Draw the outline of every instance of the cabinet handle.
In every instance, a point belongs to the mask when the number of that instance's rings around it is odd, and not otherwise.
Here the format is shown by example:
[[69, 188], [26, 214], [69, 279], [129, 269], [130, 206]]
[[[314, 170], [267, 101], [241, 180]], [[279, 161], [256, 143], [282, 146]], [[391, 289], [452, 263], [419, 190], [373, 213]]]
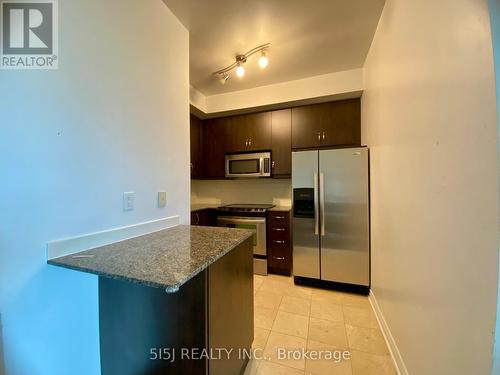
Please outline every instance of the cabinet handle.
[[281, 228], [272, 228], [272, 230], [277, 231], [285, 231], [285, 229]]
[[274, 240], [272, 241], [278, 244], [283, 244], [286, 242], [282, 240]]
[[195, 225], [198, 225], [200, 221], [199, 214], [197, 213], [195, 213]]
[[285, 217], [283, 216], [274, 216], [275, 219], [285, 219]]
[[252, 138], [249, 138], [249, 144], [251, 147], [252, 143]]
[[322, 134], [322, 141], [325, 141], [326, 137], [326, 133], [324, 131]]
[[195, 164], [191, 163], [190, 164], [191, 171], [195, 170], [194, 169], [194, 165]]
[[279, 260], [285, 260], [285, 257], [272, 256], [274, 259]]
[[318, 141], [321, 142], [321, 132], [319, 132], [317, 133], [318, 139]]
[[272, 161], [272, 169], [275, 169], [275, 161]]
[[245, 147], [248, 147], [248, 139], [246, 139], [245, 142]]

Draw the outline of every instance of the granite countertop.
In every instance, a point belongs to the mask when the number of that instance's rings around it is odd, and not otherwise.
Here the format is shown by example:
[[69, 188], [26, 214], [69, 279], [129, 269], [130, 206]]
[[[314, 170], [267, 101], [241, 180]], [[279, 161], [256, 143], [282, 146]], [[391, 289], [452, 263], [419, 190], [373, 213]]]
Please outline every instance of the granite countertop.
[[270, 211], [289, 211], [291, 210], [291, 206], [284, 206], [278, 205], [270, 209]]
[[184, 225], [174, 227], [77, 253], [49, 260], [49, 264], [107, 277], [154, 287], [163, 288], [168, 292], [176, 292], [181, 286], [227, 253], [253, 235], [251, 231], [241, 229], [225, 228], [203, 227]]
[[192, 204], [191, 207], [191, 212], [193, 212], [206, 209], [215, 209], [219, 207], [220, 205], [221, 204], [217, 204], [213, 203], [215, 204]]

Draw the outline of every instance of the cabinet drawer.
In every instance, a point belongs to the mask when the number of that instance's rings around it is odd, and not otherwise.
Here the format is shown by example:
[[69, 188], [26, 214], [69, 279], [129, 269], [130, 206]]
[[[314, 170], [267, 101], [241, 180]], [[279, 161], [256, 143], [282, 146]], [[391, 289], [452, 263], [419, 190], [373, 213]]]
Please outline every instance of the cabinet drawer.
[[287, 256], [290, 252], [290, 242], [288, 238], [270, 238], [268, 245], [269, 251], [269, 253], [274, 253], [287, 254]]
[[290, 234], [288, 226], [282, 227], [284, 226], [275, 226], [273, 225], [268, 228], [269, 237], [271, 241], [275, 239], [278, 240], [287, 240], [290, 238]]
[[283, 255], [273, 254], [268, 257], [268, 265], [273, 268], [288, 269], [290, 266], [290, 258]]
[[269, 225], [270, 227], [279, 228], [289, 228], [290, 217], [290, 213], [288, 212], [281, 212], [275, 211], [277, 212], [270, 212], [269, 215]]

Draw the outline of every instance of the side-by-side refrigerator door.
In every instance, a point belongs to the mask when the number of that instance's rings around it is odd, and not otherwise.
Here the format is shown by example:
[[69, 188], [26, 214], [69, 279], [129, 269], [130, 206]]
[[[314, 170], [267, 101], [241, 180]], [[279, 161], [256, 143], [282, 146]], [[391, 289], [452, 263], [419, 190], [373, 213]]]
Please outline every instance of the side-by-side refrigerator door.
[[348, 149], [327, 150], [319, 152], [320, 207], [321, 223], [320, 227], [321, 239], [321, 278], [325, 280], [360, 285], [369, 286], [369, 201], [368, 148], [350, 148]]
[[318, 151], [301, 151], [292, 153], [292, 167], [293, 231], [293, 270], [294, 276], [313, 278], [320, 279], [320, 273], [319, 228], [319, 202]]

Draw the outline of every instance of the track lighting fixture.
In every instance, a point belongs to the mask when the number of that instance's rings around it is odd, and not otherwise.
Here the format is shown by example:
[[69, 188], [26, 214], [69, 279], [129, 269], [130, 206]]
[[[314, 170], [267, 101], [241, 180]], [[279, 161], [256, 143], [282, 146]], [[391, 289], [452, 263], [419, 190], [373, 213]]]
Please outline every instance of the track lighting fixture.
[[224, 68], [213, 73], [214, 76], [218, 77], [221, 84], [225, 84], [230, 76], [229, 74], [231, 70], [236, 69], [236, 75], [241, 78], [245, 75], [245, 70], [244, 65], [249, 57], [254, 54], [260, 52], [261, 55], [258, 61], [258, 64], [261, 69], [267, 68], [269, 61], [266, 52], [270, 45], [270, 43], [266, 43], [252, 49], [244, 54], [235, 56], [235, 62], [225, 68]]

